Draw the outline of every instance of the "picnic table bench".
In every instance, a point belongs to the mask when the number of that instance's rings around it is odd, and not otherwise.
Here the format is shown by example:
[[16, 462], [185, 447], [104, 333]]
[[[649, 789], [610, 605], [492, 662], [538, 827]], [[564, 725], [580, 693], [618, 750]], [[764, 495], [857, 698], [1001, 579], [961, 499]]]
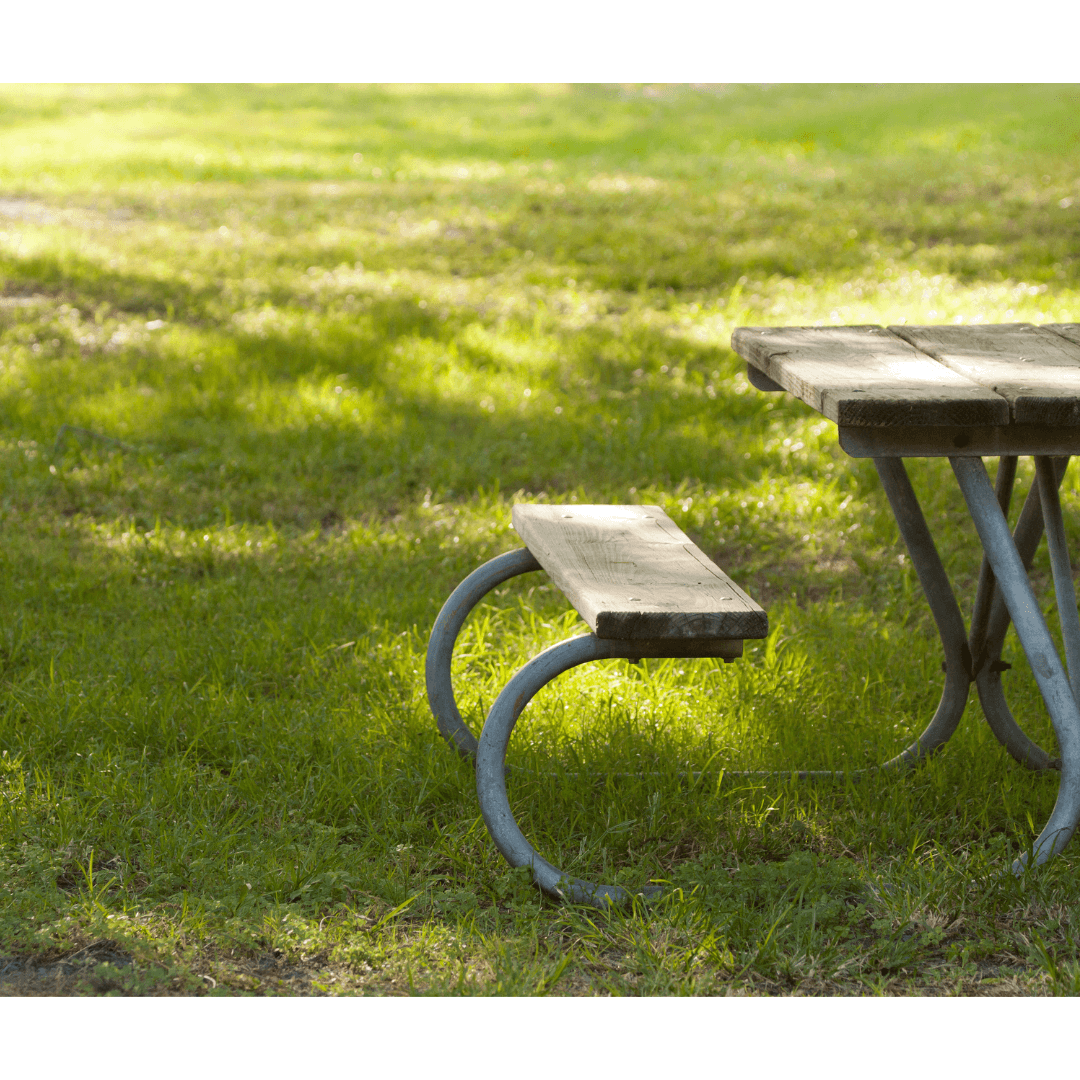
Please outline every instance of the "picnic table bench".
[[[852, 457], [872, 457], [937, 625], [945, 656], [943, 697], [923, 734], [881, 768], [908, 769], [942, 747], [958, 725], [974, 681], [990, 729], [1017, 761], [1034, 770], [1061, 770], [1058, 802], [1030, 852], [1013, 867], [1046, 861], [1066, 844], [1080, 819], [1080, 625], [1058, 491], [1070, 455], [1080, 452], [1080, 325], [739, 327], [731, 347], [747, 361], [749, 381], [761, 391], [788, 391], [838, 425], [840, 446]], [[602, 905], [627, 900], [626, 890], [569, 878], [535, 852], [514, 821], [506, 795], [504, 765], [509, 739], [520, 712], [542, 686], [575, 665], [600, 659], [658, 657], [739, 657], [744, 639], [767, 636], [767, 614], [692, 542], [658, 506], [514, 505], [512, 522], [527, 547], [497, 557], [467, 576], [443, 606], [432, 632], [425, 664], [429, 702], [443, 737], [465, 757], [475, 759], [477, 789], [484, 820], [499, 850], [512, 866], [531, 866], [535, 882], [550, 896]], [[450, 678], [452, 647], [469, 613], [488, 592], [516, 575], [544, 569], [593, 630], [544, 650], [516, 673], [492, 705], [478, 741], [459, 715]], [[985, 551], [968, 630], [901, 459], [948, 456]], [[1027, 737], [1011, 714], [1001, 686], [1001, 648], [1011, 619], [1052, 719], [1060, 755], [1052, 756]], [[1069, 671], [1059, 658], [1026, 574], [1045, 529]], [[1006, 521], [1020, 455], [1035, 457], [1036, 476], [1012, 533]], [[992, 487], [981, 457], [999, 456], [996, 487]]]
[[[435, 623], [429, 643], [426, 668], [428, 699], [442, 735], [465, 757], [475, 758], [477, 790], [484, 821], [500, 852], [512, 866], [531, 866], [535, 882], [551, 897], [603, 905], [628, 899], [625, 889], [570, 878], [538, 854], [515, 823], [506, 794], [504, 763], [510, 737], [520, 713], [543, 686], [573, 666], [602, 659], [683, 658], [717, 657], [729, 662], [742, 655], [744, 638], [764, 638], [768, 633], [767, 613], [698, 548], [660, 507], [647, 505], [516, 505], [512, 510], [514, 528], [527, 546], [489, 561], [466, 578], [446, 602]], [[469, 612], [488, 591], [517, 574], [544, 569], [593, 631], [552, 646], [532, 659], [514, 675], [491, 707], [478, 740], [470, 733], [457, 708], [449, 675], [454, 643]]]

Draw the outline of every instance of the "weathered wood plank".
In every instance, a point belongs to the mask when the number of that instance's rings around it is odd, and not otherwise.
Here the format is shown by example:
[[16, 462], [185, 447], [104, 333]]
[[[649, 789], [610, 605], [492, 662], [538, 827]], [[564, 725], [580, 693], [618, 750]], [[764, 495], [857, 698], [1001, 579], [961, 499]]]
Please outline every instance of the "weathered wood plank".
[[1065, 324], [1044, 324], [1044, 329], [1054, 333], [1064, 338], [1074, 344], [1080, 346], [1080, 324], [1074, 323], [1067, 323]]
[[1009, 422], [1009, 404], [999, 395], [956, 372], [879, 326], [855, 326], [847, 327], [740, 327], [732, 335], [732, 348], [769, 378], [838, 424], [846, 426], [894, 426], [1001, 425]]
[[760, 638], [768, 634], [767, 614], [718, 567], [700, 551], [661, 508], [655, 506], [515, 504], [512, 513], [513, 526], [537, 560], [599, 638], [626, 640]]
[[889, 326], [890, 330], [957, 373], [1000, 395], [1009, 402], [1013, 424], [1080, 425], [1080, 347], [1063, 334], [1027, 323], [992, 325]]
[[1080, 456], [1080, 426], [1057, 426], [1022, 424], [1009, 424], [995, 427], [968, 426], [932, 427], [838, 427], [840, 447], [852, 457], [984, 457], [1045, 455], [1050, 456]]

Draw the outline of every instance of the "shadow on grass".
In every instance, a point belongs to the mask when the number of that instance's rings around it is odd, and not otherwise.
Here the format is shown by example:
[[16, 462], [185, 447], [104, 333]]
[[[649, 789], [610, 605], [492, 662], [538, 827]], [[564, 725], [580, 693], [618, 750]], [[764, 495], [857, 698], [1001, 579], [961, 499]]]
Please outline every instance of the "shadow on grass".
[[[314, 338], [304, 332], [251, 334], [210, 330], [180, 347], [153, 343], [84, 359], [63, 351], [28, 372], [33, 401], [14, 384], [0, 400], [8, 425], [46, 445], [63, 423], [100, 428], [100, 402], [118, 401], [124, 441], [147, 447], [173, 481], [222, 465], [227, 476], [199, 496], [232, 503], [234, 518], [266, 519], [262, 511], [244, 502], [244, 479], [262, 488], [272, 481], [284, 506], [314, 501], [307, 520], [326, 514], [325, 500], [347, 500], [339, 513], [374, 511], [424, 491], [463, 492], [484, 488], [560, 491], [582, 488], [600, 495], [639, 484], [738, 483], [780, 465], [780, 454], [746, 456], [737, 450], [770, 418], [801, 423], [809, 411], [790, 401], [771, 402], [732, 381], [742, 365], [727, 350], [694, 344], [643, 328], [628, 341], [614, 331], [596, 328], [559, 338], [550, 359], [529, 365], [522, 376], [495, 346], [476, 341], [461, 348], [472, 378], [519, 377], [551, 386], [536, 403], [500, 395], [494, 413], [458, 390], [444, 395], [437, 388], [465, 319], [438, 321], [405, 300], [377, 300], [355, 320], [336, 318]], [[153, 501], [132, 511], [185, 521], [172, 487], [166, 503]], [[67, 476], [68, 509], [91, 510], [93, 500], [79, 492], [83, 481]], [[187, 458], [172, 472], [170, 457], [204, 449], [202, 466]], [[307, 389], [315, 399], [296, 407], [296, 394]], [[344, 376], [348, 393], [334, 392], [334, 380]], [[249, 411], [263, 394], [272, 404]], [[196, 372], [192, 353], [205, 356]]]

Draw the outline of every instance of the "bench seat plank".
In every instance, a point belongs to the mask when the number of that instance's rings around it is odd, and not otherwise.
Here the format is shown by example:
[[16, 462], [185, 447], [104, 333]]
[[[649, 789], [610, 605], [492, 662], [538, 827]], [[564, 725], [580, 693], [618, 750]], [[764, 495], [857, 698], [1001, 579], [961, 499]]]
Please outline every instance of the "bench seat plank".
[[1009, 402], [1012, 422], [1018, 424], [1042, 424], [1054, 426], [1080, 426], [1080, 346], [1068, 339], [1068, 334], [1027, 323], [972, 325], [889, 326], [890, 330], [957, 373], [1000, 395]]
[[515, 504], [512, 511], [513, 526], [532, 554], [598, 637], [619, 640], [700, 640], [762, 638], [768, 635], [767, 613], [701, 552], [660, 507], [637, 505], [567, 505]]
[[842, 426], [938, 426], [961, 425], [994, 426], [1010, 422], [1009, 404], [1002, 396], [931, 357], [880, 326], [843, 327], [740, 327], [732, 335], [732, 348], [768, 378]]

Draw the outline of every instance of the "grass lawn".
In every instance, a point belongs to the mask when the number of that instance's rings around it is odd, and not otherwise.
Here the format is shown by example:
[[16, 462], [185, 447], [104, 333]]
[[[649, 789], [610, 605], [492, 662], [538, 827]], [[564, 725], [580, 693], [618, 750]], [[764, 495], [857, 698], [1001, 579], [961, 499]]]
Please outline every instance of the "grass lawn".
[[[1017, 880], [1003, 872], [1049, 816], [1058, 777], [1025, 772], [994, 742], [974, 699], [949, 747], [916, 773], [840, 783], [721, 779], [723, 770], [860, 767], [892, 756], [922, 731], [941, 693], [940, 645], [872, 464], [844, 456], [832, 425], [791, 397], [753, 391], [728, 341], [737, 325], [1080, 320], [1080, 90], [1074, 87], [74, 87], [4, 87], [0, 101], [0, 993], [239, 994], [1046, 994], [1079, 992], [1080, 848]], [[649, 907], [605, 913], [550, 903], [499, 857], [480, 820], [471, 770], [439, 740], [424, 697], [426, 634], [451, 588], [482, 561], [518, 545], [509, 520], [514, 500], [658, 503], [769, 612], [772, 634], [738, 661], [615, 661], [574, 670], [538, 695], [511, 741], [510, 802], [537, 849], [569, 874], [634, 887], [669, 881], [667, 897]], [[492, 593], [466, 626], [456, 657], [459, 702], [473, 730], [510, 673], [538, 650], [583, 629], [546, 578], [529, 574]], [[967, 610], [980, 549], [947, 462], [912, 462], [911, 475]], [[1014, 636], [1006, 692], [1025, 730], [1049, 749], [1054, 735]], [[1067, 529], [1080, 542], [1080, 491], [1071, 468], [1062, 487]], [[1049, 580], [1044, 544], [1034, 576]]]

